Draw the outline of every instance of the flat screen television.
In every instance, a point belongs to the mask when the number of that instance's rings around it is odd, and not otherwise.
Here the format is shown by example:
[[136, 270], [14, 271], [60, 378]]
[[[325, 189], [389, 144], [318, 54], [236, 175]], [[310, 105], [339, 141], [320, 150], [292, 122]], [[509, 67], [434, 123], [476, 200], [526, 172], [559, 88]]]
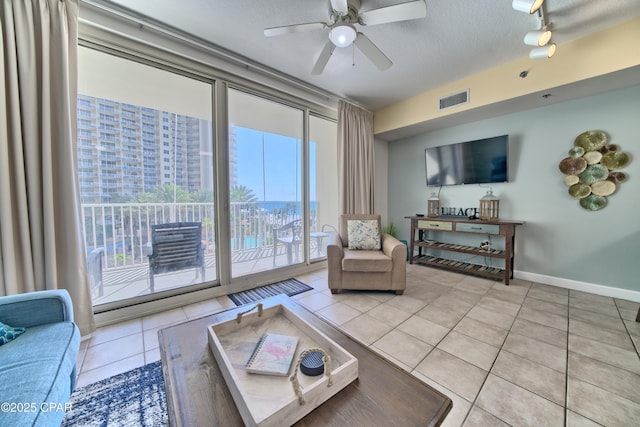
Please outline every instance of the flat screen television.
[[451, 185], [508, 182], [508, 134], [494, 137], [428, 148], [425, 149], [426, 182], [428, 186], [438, 186]]

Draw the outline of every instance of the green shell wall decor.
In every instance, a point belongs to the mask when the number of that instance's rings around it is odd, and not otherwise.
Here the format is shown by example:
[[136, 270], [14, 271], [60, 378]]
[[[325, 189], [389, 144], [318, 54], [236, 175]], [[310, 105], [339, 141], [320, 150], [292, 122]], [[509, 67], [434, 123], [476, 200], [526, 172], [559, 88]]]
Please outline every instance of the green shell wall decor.
[[568, 152], [569, 156], [561, 160], [559, 164], [559, 170], [565, 175], [564, 182], [568, 187], [568, 193], [579, 201], [580, 206], [586, 210], [593, 211], [603, 209], [607, 204], [607, 196], [614, 194], [619, 185], [628, 179], [628, 175], [618, 170], [628, 166], [631, 157], [627, 153], [620, 151], [617, 145], [608, 143], [608, 137], [605, 132], [597, 130], [590, 130], [582, 133], [575, 138], [573, 146]]

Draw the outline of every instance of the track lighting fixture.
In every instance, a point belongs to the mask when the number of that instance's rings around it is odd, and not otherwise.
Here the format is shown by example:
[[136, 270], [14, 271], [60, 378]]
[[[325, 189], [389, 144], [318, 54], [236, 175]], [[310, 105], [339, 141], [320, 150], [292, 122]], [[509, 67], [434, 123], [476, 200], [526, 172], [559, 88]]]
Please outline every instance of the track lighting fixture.
[[531, 59], [544, 59], [552, 57], [556, 51], [557, 46], [553, 43], [542, 47], [535, 48], [531, 50], [529, 55]]
[[526, 34], [524, 38], [524, 43], [531, 46], [545, 46], [550, 40], [552, 34], [550, 30], [539, 30], [535, 31], [531, 31]]
[[532, 14], [536, 13], [541, 7], [545, 0], [513, 0], [512, 5], [513, 9], [523, 12], [527, 13]]

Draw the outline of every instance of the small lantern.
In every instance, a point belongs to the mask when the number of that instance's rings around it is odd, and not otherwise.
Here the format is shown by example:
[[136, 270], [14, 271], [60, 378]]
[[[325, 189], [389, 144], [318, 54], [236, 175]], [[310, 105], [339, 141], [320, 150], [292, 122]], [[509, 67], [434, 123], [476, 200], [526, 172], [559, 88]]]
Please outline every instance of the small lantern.
[[428, 217], [437, 217], [439, 216], [440, 208], [440, 201], [436, 193], [434, 192], [433, 192], [428, 200], [427, 213], [428, 211]]
[[484, 220], [498, 220], [499, 216], [499, 199], [495, 196], [493, 194], [492, 190], [490, 189], [485, 196], [483, 196], [480, 200], [479, 219]]

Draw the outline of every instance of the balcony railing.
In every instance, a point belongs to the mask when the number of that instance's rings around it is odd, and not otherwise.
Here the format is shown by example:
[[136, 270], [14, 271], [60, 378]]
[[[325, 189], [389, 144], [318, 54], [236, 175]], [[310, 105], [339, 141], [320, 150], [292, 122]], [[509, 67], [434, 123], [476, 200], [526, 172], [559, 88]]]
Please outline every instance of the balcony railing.
[[[202, 222], [202, 240], [208, 254], [215, 255], [215, 220], [213, 203], [191, 203], [132, 203], [82, 204], [86, 247], [89, 253], [97, 249], [101, 250], [104, 255], [104, 268], [109, 268], [140, 265], [149, 263], [147, 257], [152, 225], [173, 222]], [[273, 247], [273, 229], [301, 217], [301, 202], [277, 202], [230, 203], [230, 227], [232, 252]], [[312, 201], [310, 214], [311, 224], [315, 224], [317, 215], [317, 203]]]

